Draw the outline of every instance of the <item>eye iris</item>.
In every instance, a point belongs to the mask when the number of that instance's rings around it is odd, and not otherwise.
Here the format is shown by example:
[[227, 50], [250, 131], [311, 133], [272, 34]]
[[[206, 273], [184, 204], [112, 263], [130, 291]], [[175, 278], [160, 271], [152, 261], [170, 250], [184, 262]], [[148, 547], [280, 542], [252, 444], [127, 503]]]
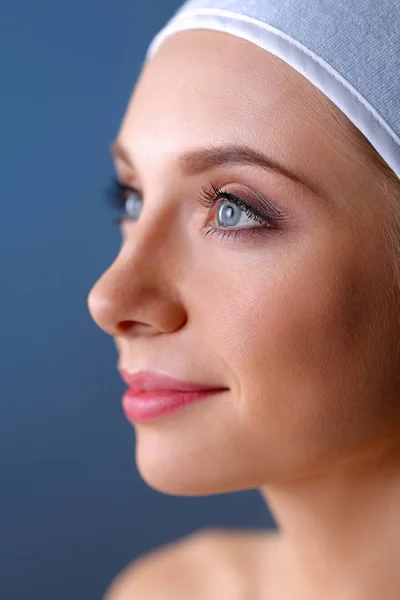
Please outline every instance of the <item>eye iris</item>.
[[218, 218], [221, 222], [221, 226], [226, 227], [232, 227], [236, 225], [240, 220], [241, 215], [242, 211], [235, 205], [227, 201], [223, 202], [218, 210]]
[[136, 193], [131, 193], [128, 197], [126, 201], [126, 211], [128, 215], [132, 218], [137, 218], [139, 215], [141, 207], [141, 202], [139, 198], [134, 194]]

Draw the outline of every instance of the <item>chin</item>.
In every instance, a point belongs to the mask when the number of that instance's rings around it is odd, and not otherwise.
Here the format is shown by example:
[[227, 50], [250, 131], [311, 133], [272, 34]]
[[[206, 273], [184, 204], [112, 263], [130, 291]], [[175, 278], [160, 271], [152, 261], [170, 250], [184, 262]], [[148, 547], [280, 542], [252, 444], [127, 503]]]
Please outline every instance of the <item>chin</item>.
[[204, 487], [199, 481], [189, 477], [184, 479], [184, 474], [181, 474], [168, 471], [163, 473], [143, 468], [138, 465], [139, 473], [146, 484], [155, 490], [166, 495], [179, 496], [199, 496], [216, 494], [220, 493], [220, 489], [211, 488], [206, 484]]
[[232, 456], [228, 457], [224, 453], [220, 456], [207, 445], [200, 446], [183, 444], [176, 431], [174, 443], [168, 443], [154, 431], [144, 431], [139, 427], [136, 437], [135, 461], [139, 474], [147, 485], [164, 494], [182, 496], [195, 496], [212, 495], [237, 491], [253, 487], [248, 480], [244, 481], [232, 460]]
[[212, 481], [208, 472], [203, 472], [195, 467], [195, 463], [188, 464], [184, 461], [178, 461], [158, 460], [137, 449], [136, 458], [136, 465], [140, 475], [146, 484], [155, 490], [167, 495], [186, 496], [197, 496], [217, 494], [222, 492], [222, 480]]

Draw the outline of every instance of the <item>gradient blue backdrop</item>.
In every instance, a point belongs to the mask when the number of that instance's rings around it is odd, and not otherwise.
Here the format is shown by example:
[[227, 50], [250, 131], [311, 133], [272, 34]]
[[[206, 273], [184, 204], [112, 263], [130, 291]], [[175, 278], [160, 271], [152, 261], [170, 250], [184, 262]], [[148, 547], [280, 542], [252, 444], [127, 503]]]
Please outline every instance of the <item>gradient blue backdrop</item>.
[[110, 581], [125, 564], [144, 552], [202, 527], [273, 527], [257, 491], [196, 498], [171, 497], [152, 490], [141, 479], [134, 462], [134, 431], [122, 413], [120, 400], [125, 387], [116, 370], [117, 355], [112, 339], [93, 324], [86, 306], [87, 293], [100, 274], [112, 263], [119, 249], [120, 232], [110, 224], [117, 215], [106, 203], [104, 189], [113, 170], [108, 148], [117, 131], [150, 40], [180, 3], [176, 1], [74, 0], [59, 3], [52, 0], [0, 0], [0, 47], [1, 259], [1, 413], [0, 600], [99, 600]]

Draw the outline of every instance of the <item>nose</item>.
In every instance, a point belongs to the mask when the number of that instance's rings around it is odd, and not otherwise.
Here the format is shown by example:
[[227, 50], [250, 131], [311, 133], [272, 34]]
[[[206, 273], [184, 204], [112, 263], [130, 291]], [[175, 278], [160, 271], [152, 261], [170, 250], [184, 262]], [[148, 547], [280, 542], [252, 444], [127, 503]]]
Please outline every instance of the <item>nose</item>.
[[186, 311], [179, 293], [179, 283], [176, 275], [178, 271], [179, 253], [172, 249], [166, 240], [154, 233], [149, 235], [127, 240], [123, 245], [116, 259], [97, 281], [90, 291], [87, 300], [89, 311], [96, 324], [107, 333], [113, 336], [153, 335], [158, 333], [175, 331], [184, 325], [187, 318]]

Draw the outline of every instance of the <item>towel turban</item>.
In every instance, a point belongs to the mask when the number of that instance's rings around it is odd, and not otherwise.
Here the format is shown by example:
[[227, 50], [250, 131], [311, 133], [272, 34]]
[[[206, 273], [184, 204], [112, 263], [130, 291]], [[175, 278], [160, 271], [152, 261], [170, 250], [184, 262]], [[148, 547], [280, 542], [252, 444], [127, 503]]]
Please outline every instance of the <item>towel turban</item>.
[[180, 31], [192, 29], [209, 29], [229, 33], [252, 42], [280, 58], [300, 73], [327, 96], [349, 119], [360, 130], [400, 179], [400, 0], [307, 0], [188, 0], [175, 13], [160, 31], [152, 39], [147, 50], [145, 62], [151, 58], [166, 38]]

